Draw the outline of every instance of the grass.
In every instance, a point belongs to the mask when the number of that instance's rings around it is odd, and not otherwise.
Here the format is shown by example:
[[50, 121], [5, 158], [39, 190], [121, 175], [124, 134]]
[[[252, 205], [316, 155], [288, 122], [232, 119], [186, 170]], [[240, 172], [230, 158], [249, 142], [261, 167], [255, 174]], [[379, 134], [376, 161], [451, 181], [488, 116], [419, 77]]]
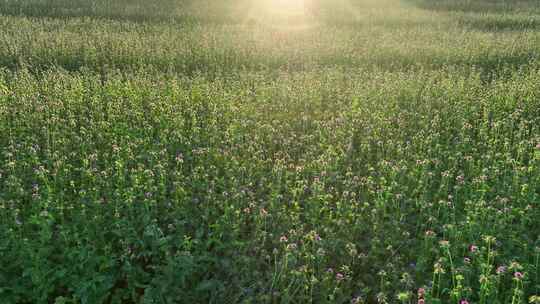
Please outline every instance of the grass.
[[116, 1], [4, 0], [0, 6], [0, 227], [0, 298], [2, 303], [491, 303], [540, 303], [540, 55], [539, 6], [536, 1], [364, 0], [319, 1], [320, 8], [313, 16], [247, 0], [211, 1]]

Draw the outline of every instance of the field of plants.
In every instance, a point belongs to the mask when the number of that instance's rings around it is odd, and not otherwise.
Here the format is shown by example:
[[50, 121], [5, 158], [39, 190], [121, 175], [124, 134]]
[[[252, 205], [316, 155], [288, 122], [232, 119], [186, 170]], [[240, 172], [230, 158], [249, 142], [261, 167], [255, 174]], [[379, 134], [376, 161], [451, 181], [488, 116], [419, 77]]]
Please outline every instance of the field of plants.
[[0, 304], [263, 303], [540, 304], [540, 2], [536, 0], [304, 0], [0, 0]]

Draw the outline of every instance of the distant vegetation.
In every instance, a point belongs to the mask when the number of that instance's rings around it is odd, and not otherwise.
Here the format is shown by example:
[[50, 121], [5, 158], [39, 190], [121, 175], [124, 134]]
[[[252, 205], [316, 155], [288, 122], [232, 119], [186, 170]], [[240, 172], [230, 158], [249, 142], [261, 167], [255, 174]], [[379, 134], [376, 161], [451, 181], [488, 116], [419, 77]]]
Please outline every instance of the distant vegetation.
[[414, 303], [501, 304], [540, 303], [540, 5], [538, 1], [356, 0], [317, 1], [317, 15], [280, 7], [270, 0], [184, 1], [0, 0], [0, 303]]

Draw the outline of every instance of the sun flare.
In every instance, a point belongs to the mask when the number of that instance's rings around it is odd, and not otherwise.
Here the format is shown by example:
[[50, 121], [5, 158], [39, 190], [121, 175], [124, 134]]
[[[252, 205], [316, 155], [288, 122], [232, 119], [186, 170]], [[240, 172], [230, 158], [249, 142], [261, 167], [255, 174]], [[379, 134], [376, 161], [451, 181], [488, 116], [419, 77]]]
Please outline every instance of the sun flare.
[[306, 0], [267, 0], [265, 4], [267, 10], [270, 11], [284, 13], [295, 14], [299, 14], [304, 12], [306, 8], [306, 4], [307, 4]]
[[305, 5], [305, 0], [271, 0], [271, 2], [275, 9], [291, 11], [301, 11], [304, 9]]
[[275, 29], [282, 31], [293, 32], [307, 30], [313, 28], [317, 25], [313, 12], [313, 6], [314, 0], [251, 0], [251, 6], [246, 16], [246, 24], [257, 24], [263, 27]]

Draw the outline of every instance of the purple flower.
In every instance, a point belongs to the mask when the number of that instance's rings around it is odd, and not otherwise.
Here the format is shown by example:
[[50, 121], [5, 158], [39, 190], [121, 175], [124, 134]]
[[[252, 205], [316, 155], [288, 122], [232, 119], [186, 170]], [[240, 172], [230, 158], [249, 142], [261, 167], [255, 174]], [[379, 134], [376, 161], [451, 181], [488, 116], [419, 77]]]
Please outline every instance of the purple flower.
[[506, 266], [500, 266], [496, 269], [496, 273], [498, 274], [502, 274], [506, 272], [507, 268]]
[[515, 272], [514, 275], [515, 278], [518, 279], [518, 280], [523, 278], [524, 277], [523, 273], [519, 272]]

